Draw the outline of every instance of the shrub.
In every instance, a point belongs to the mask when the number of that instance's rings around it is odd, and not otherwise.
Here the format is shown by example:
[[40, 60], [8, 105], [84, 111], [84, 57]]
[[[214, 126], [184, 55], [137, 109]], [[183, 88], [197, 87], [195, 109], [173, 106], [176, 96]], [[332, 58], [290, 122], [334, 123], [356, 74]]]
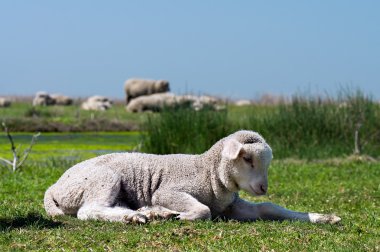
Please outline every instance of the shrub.
[[40, 108], [33, 107], [29, 107], [25, 112], [24, 115], [26, 117], [33, 117], [35, 118], [40, 117], [44, 117], [48, 118], [52, 116], [50, 112], [48, 110]]
[[78, 132], [101, 131], [115, 132], [122, 131], [135, 131], [139, 128], [136, 122], [124, 120], [119, 120], [102, 118], [96, 119], [88, 119], [86, 118], [73, 121], [68, 123], [57, 121], [51, 119], [39, 118], [12, 118], [6, 120], [7, 124], [12, 131], [17, 132], [32, 132], [36, 131], [45, 132]]

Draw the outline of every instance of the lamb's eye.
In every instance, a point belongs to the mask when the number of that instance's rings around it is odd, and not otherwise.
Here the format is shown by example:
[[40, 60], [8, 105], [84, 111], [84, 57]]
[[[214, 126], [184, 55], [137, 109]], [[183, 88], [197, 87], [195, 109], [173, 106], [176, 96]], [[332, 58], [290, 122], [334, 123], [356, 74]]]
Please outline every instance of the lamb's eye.
[[247, 163], [252, 164], [252, 158], [250, 157], [243, 157], [243, 158]]

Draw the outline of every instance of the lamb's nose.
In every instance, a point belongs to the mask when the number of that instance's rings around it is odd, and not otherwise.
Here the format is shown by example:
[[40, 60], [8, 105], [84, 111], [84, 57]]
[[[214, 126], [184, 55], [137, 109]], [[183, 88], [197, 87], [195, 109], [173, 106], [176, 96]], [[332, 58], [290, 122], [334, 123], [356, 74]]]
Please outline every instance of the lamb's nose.
[[260, 187], [261, 191], [265, 194], [267, 191], [267, 186], [262, 184], [261, 186], [260, 184]]

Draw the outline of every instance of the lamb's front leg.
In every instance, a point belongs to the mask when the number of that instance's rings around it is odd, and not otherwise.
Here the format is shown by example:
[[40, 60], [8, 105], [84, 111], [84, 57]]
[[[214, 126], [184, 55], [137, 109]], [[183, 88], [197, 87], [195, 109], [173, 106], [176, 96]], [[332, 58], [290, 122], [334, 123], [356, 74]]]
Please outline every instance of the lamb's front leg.
[[125, 207], [116, 206], [112, 207], [103, 205], [98, 203], [87, 203], [80, 208], [77, 214], [77, 217], [82, 220], [103, 220], [115, 222], [134, 223], [139, 223], [143, 224], [148, 222], [148, 217], [141, 213], [130, 209]]
[[242, 221], [267, 220], [295, 220], [306, 221], [314, 223], [328, 223], [333, 224], [338, 222], [342, 219], [337, 216], [332, 214], [328, 214], [308, 213], [292, 211], [271, 203], [259, 203], [255, 204], [238, 198], [229, 206], [223, 214], [223, 216], [229, 219], [233, 219]]
[[165, 190], [160, 190], [153, 193], [152, 201], [153, 205], [161, 206], [169, 209], [173, 211], [179, 212], [178, 219], [183, 220], [211, 219], [211, 212], [208, 206], [204, 205], [195, 198], [188, 193], [180, 192]]

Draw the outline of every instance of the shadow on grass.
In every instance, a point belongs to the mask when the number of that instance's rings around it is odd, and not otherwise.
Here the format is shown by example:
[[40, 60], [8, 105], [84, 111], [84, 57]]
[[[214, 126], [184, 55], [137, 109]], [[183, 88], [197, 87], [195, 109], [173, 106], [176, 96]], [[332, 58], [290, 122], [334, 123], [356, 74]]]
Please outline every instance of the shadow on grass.
[[26, 216], [17, 216], [13, 218], [0, 218], [0, 231], [4, 232], [5, 231], [9, 231], [13, 229], [22, 228], [44, 229], [51, 229], [56, 228], [63, 225], [63, 223], [61, 222], [57, 222], [50, 219], [45, 218], [45, 217], [38, 213], [30, 213]]

